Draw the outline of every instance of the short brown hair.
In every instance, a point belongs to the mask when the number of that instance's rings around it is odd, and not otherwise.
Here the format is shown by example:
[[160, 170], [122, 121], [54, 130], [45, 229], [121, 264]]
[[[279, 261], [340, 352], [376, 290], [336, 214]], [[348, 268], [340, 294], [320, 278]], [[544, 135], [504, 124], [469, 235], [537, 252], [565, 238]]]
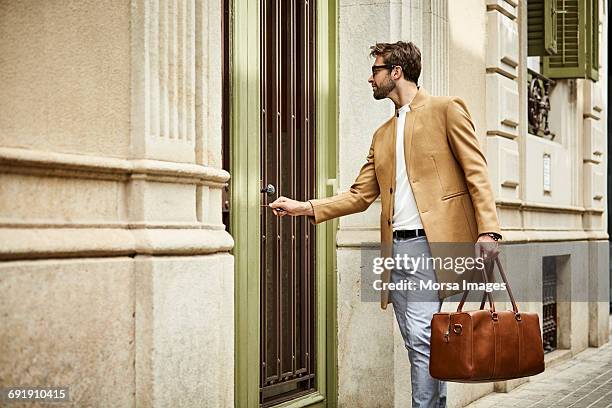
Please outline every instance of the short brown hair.
[[421, 71], [421, 53], [419, 49], [414, 43], [399, 41], [395, 43], [377, 43], [370, 47], [371, 51], [370, 56], [375, 57], [382, 56], [385, 64], [389, 64], [399, 66], [402, 68], [404, 78], [417, 84]]

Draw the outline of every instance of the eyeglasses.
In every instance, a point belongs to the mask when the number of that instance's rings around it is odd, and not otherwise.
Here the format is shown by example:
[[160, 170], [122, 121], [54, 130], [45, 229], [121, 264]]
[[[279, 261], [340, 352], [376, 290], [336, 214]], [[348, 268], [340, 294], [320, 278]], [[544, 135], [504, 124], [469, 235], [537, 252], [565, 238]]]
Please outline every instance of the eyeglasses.
[[383, 65], [374, 65], [371, 67], [372, 71], [372, 75], [375, 76], [379, 69], [392, 69], [397, 65], [389, 64], [385, 64]]

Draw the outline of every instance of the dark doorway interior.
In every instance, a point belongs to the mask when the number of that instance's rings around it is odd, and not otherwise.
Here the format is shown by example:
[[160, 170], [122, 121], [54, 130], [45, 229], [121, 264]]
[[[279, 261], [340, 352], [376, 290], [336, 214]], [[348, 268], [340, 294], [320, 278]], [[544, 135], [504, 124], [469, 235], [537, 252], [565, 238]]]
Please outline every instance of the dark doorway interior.
[[[230, 99], [231, 95], [230, 78], [230, 40], [231, 38], [230, 33], [231, 29], [230, 20], [231, 13], [230, 0], [223, 0], [222, 5], [222, 34], [223, 42], [222, 65], [222, 83], [226, 85], [222, 87], [222, 168], [230, 173], [231, 166], [230, 155]], [[222, 193], [222, 221], [225, 226], [227, 231], [231, 234], [230, 221], [230, 200], [229, 193], [230, 189], [228, 184], [224, 189]]]

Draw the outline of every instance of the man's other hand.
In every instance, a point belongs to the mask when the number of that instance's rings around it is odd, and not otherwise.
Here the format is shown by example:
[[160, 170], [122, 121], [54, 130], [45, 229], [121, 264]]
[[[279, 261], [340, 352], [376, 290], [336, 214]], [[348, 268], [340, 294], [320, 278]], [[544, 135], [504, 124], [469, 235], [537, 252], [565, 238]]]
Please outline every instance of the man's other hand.
[[476, 245], [476, 256], [482, 258], [487, 261], [495, 259], [499, 253], [499, 246], [497, 241], [487, 234], [481, 234], [478, 238]]
[[303, 202], [290, 199], [283, 196], [280, 196], [273, 202], [268, 205], [273, 209], [273, 213], [278, 216], [281, 217], [285, 215], [297, 216], [304, 215], [309, 216], [313, 216], [314, 212], [312, 206], [309, 202]]

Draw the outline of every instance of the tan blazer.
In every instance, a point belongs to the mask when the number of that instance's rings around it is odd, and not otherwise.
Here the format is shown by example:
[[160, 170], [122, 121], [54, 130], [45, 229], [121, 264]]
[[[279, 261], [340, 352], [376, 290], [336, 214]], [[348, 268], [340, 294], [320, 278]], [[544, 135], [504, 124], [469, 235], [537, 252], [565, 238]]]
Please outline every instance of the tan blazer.
[[[501, 233], [493, 194], [488, 175], [486, 159], [481, 150], [472, 120], [464, 102], [459, 97], [439, 97], [429, 95], [421, 86], [411, 104], [406, 119], [404, 133], [404, 157], [411, 187], [430, 246], [434, 242], [475, 243], [479, 234], [487, 232]], [[317, 224], [338, 217], [366, 210], [377, 197], [381, 195], [381, 256], [392, 256], [392, 218], [394, 211], [394, 195], [396, 183], [396, 114], [375, 131], [367, 159], [354, 183], [348, 191], [329, 198], [309, 200], [314, 210], [313, 222]], [[461, 276], [448, 277], [448, 271], [436, 269], [438, 281], [460, 281]], [[386, 309], [389, 299], [388, 289], [381, 292], [381, 308]], [[439, 290], [440, 299], [461, 292], [456, 290]], [[382, 273], [382, 282], [390, 282], [390, 269]], [[432, 256], [436, 255], [432, 247]]]

